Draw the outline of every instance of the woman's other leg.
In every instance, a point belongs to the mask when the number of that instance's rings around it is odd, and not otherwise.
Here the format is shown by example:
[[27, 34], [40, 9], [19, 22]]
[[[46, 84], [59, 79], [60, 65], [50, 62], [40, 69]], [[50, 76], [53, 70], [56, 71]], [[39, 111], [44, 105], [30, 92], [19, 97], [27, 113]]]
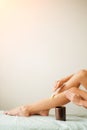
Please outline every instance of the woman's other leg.
[[84, 85], [82, 86], [85, 87], [87, 90], [87, 70], [80, 70], [80, 71], [73, 75], [70, 79], [71, 80], [68, 80], [60, 90], [59, 93], [69, 89], [73, 87], [74, 87], [78, 88], [80, 85]]

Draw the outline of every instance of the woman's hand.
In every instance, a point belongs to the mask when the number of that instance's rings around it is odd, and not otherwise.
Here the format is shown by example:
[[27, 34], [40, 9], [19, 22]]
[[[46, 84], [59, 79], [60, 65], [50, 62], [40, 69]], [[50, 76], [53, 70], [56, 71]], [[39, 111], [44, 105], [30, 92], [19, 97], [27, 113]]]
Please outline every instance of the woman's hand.
[[59, 88], [63, 87], [66, 82], [73, 76], [73, 74], [71, 75], [66, 77], [61, 79], [62, 80], [58, 80], [53, 88], [54, 93], [58, 88]]
[[59, 88], [62, 87], [65, 82], [62, 80], [58, 80], [55, 85], [53, 89], [53, 91], [55, 91]]
[[65, 92], [66, 98], [68, 99], [75, 104], [80, 106], [81, 105], [80, 101], [82, 100], [81, 96], [72, 92], [68, 90], [68, 91]]

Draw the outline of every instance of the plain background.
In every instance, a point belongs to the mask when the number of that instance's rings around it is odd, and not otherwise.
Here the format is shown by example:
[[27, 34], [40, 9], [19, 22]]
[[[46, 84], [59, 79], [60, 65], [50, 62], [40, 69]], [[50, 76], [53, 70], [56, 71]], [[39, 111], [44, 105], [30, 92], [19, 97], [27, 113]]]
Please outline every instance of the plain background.
[[[55, 83], [55, 81], [69, 74], [77, 72], [81, 69], [87, 69], [87, 0], [29, 0], [0, 0], [0, 109], [3, 110], [10, 109], [17, 106], [34, 102], [42, 98], [49, 97], [52, 93], [52, 89]], [[87, 110], [72, 104], [68, 104], [67, 107], [67, 113], [74, 114], [86, 114]]]

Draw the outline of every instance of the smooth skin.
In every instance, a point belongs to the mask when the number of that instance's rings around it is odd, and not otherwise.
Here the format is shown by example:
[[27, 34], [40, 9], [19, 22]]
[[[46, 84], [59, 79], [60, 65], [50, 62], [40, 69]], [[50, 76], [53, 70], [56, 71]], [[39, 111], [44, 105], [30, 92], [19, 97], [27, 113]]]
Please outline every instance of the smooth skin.
[[[18, 107], [16, 108], [5, 112], [5, 114], [15, 116], [29, 116], [37, 114], [44, 116], [48, 116], [49, 114], [49, 110], [52, 108], [56, 108], [54, 107], [64, 105], [70, 102], [72, 102], [77, 105], [82, 106], [86, 108], [87, 108], [87, 92], [83, 90], [79, 89], [80, 85], [82, 85], [86, 90], [87, 88], [87, 70], [80, 70], [80, 71], [76, 73], [66, 77], [60, 80], [59, 79], [53, 89], [55, 93], [55, 91], [57, 91], [53, 97], [47, 98], [32, 104]], [[57, 90], [60, 88], [60, 89], [58, 92]]]

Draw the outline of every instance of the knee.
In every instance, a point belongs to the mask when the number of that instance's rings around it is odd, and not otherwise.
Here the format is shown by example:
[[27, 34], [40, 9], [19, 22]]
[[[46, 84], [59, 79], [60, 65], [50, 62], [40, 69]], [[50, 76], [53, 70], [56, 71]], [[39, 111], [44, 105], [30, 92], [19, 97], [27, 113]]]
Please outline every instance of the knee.
[[82, 77], [86, 77], [87, 75], [87, 70], [83, 69], [84, 70], [80, 70], [77, 74], [81, 76]]

